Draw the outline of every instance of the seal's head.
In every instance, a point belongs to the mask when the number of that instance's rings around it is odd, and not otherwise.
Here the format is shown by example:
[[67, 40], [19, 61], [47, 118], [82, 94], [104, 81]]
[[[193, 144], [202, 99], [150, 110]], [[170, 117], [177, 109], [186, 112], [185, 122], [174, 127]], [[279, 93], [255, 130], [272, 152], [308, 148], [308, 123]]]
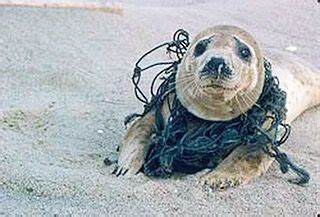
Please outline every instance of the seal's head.
[[194, 39], [182, 61], [177, 73], [176, 80], [176, 90], [178, 97], [182, 104], [189, 112], [202, 119], [219, 121], [220, 120], [230, 120], [249, 110], [257, 101], [262, 91], [264, 80], [263, 58], [260, 50], [254, 38], [247, 32], [235, 26], [216, 26], [199, 33]]

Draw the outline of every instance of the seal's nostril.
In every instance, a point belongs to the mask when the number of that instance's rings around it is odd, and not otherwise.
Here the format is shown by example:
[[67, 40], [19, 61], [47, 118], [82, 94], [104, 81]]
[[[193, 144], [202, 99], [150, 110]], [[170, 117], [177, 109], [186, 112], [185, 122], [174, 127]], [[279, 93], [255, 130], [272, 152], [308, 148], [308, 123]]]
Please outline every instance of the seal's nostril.
[[234, 73], [233, 72], [230, 68], [226, 62], [224, 58], [218, 57], [212, 57], [209, 62], [205, 65], [202, 71], [202, 74], [209, 75], [211, 75], [215, 77], [224, 76], [230, 76]]
[[225, 66], [225, 62], [224, 59], [219, 57], [220, 58], [213, 57], [208, 63], [208, 67], [212, 69], [217, 70], [221, 67], [223, 67], [224, 64]]
[[228, 76], [230, 76], [234, 74], [233, 70], [231, 69], [229, 69], [231, 68], [227, 66], [222, 72], [224, 74]]

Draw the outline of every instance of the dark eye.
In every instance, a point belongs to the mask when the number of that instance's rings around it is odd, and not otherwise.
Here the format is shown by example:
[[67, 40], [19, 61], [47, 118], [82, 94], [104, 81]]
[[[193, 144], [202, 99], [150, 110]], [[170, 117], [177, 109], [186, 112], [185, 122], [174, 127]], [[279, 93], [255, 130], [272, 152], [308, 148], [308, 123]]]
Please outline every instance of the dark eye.
[[251, 57], [251, 53], [249, 49], [250, 48], [244, 47], [239, 49], [241, 50], [238, 52], [240, 52], [240, 56], [244, 59], [249, 59]]
[[244, 60], [247, 61], [249, 61], [252, 55], [250, 50], [248, 46], [244, 43], [239, 40], [238, 38], [234, 37], [234, 38], [236, 42], [236, 51], [239, 57]]
[[197, 57], [203, 54], [206, 50], [208, 45], [211, 41], [211, 38], [207, 39], [205, 39], [199, 42], [198, 43], [195, 48], [194, 51], [194, 56]]

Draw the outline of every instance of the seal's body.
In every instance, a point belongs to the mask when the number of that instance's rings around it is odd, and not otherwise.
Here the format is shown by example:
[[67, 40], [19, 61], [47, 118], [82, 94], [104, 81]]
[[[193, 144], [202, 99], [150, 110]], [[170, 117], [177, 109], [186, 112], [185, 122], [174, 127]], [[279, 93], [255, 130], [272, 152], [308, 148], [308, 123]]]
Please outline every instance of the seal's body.
[[[257, 101], [262, 91], [265, 78], [263, 64], [264, 59], [259, 47], [253, 37], [242, 29], [232, 26], [215, 26], [198, 34], [191, 44], [178, 69], [175, 86], [177, 96], [181, 103], [190, 113], [204, 120], [225, 121], [233, 119], [249, 110]], [[287, 113], [286, 122], [290, 123], [304, 111], [320, 103], [320, 72], [309, 68], [303, 64], [293, 59], [273, 56], [266, 58], [272, 63], [274, 76], [278, 77], [281, 89], [287, 93]], [[201, 182], [215, 188], [222, 188], [246, 183], [260, 175], [268, 169], [273, 159], [263, 151], [249, 152], [245, 146], [240, 146], [230, 154], [213, 170], [205, 174], [200, 174]], [[155, 118], [153, 113], [149, 112], [132, 124], [126, 133], [121, 146], [118, 160], [117, 175], [127, 175], [136, 174], [142, 166], [149, 148], [151, 136], [154, 132], [154, 126]], [[161, 112], [164, 122], [169, 118], [172, 95], [168, 95], [169, 99], [162, 105]], [[197, 123], [189, 123], [188, 128], [197, 128]], [[271, 123], [265, 122], [266, 126]]]

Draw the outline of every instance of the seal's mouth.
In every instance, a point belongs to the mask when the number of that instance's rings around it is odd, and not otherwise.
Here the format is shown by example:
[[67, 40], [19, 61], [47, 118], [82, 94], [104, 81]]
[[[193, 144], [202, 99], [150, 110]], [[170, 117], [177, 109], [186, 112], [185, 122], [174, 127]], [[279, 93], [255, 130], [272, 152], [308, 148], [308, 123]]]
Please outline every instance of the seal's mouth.
[[205, 89], [219, 90], [219, 91], [223, 90], [228, 91], [235, 91], [239, 89], [240, 84], [238, 83], [232, 83], [232, 84], [220, 81], [214, 81], [210, 80], [209, 82], [207, 81], [202, 82], [202, 84], [200, 84], [200, 88]]

